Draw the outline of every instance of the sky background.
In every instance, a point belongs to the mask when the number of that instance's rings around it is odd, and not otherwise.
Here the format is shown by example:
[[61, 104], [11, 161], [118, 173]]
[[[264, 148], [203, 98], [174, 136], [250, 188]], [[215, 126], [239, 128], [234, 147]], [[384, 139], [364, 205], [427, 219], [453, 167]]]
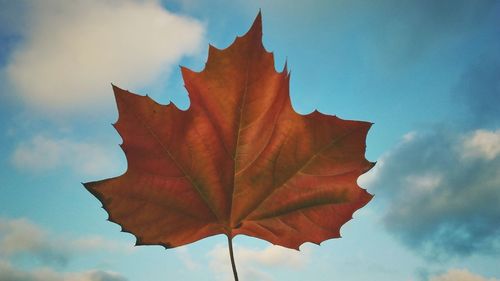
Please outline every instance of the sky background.
[[177, 0], [167, 1], [130, 0], [18, 1], [0, 0], [0, 281], [89, 281], [232, 280], [225, 236], [214, 236], [180, 248], [166, 250], [158, 246], [133, 247], [135, 239], [110, 222], [100, 204], [80, 183], [121, 175], [126, 169], [125, 158], [118, 145], [121, 139], [111, 125], [118, 118], [110, 83], [143, 95], [148, 94], [162, 104], [172, 102], [185, 110], [190, 105], [181, 77], [179, 64], [198, 71], [204, 67], [209, 43], [219, 48], [226, 48], [237, 35], [245, 34], [260, 8], [263, 16], [264, 47], [275, 54], [276, 69], [281, 69], [286, 59], [291, 73], [291, 95], [294, 108], [301, 114], [315, 110], [347, 119], [375, 122], [368, 135], [366, 157], [378, 165], [357, 181], [376, 197], [340, 230], [344, 238], [325, 241], [319, 246], [305, 243], [299, 252], [273, 246], [264, 241], [240, 236], [235, 239], [236, 260], [241, 280], [431, 281], [500, 281], [500, 74], [500, 1], [476, 0], [391, 0], [369, 1], [322, 0], [226, 1]]

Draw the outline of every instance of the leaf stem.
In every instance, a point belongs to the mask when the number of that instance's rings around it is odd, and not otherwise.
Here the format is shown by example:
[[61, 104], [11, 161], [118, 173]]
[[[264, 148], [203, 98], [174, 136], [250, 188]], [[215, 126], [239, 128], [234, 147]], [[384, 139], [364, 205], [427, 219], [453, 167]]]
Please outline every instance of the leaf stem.
[[235, 263], [233, 249], [232, 240], [233, 239], [228, 236], [227, 237], [228, 239], [229, 251], [231, 262], [233, 272], [235, 281], [237, 281], [239, 280], [238, 277]]

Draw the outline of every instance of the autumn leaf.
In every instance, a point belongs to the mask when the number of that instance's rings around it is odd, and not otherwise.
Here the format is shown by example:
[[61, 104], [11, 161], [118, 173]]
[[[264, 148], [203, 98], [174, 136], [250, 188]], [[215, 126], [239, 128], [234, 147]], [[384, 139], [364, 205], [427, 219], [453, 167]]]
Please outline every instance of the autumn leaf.
[[115, 125], [123, 140], [122, 148], [128, 161], [128, 169], [123, 175], [110, 179], [86, 183], [85, 187], [101, 201], [111, 221], [118, 223], [126, 231], [136, 236], [138, 245], [162, 245], [168, 248], [181, 246], [213, 235], [224, 234], [231, 240], [234, 236], [242, 234], [266, 240], [274, 244], [296, 249], [305, 242], [319, 243], [327, 239], [340, 237], [340, 227], [352, 218], [352, 214], [371, 200], [371, 195], [357, 185], [357, 178], [374, 166], [364, 157], [366, 135], [372, 123], [344, 120], [315, 111], [307, 115], [299, 115], [292, 109], [289, 93], [289, 74], [286, 68], [281, 72], [275, 71], [273, 54], [263, 48], [260, 12], [250, 30], [223, 51], [210, 45], [208, 59], [204, 71], [196, 72], [183, 67], [181, 71], [190, 99], [190, 107], [185, 112], [172, 105], [160, 105], [148, 97], [140, 96], [113, 86], [120, 117]]

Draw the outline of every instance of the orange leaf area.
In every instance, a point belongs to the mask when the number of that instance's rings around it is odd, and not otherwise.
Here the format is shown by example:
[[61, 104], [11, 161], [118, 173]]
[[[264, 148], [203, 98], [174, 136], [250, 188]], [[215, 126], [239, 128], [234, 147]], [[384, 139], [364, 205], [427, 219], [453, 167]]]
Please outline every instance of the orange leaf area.
[[302, 116], [292, 109], [289, 94], [289, 74], [286, 68], [281, 72], [275, 72], [273, 55], [265, 50], [262, 43], [262, 26], [260, 12], [250, 30], [223, 51], [210, 46], [208, 60], [203, 71], [195, 72], [183, 67], [182, 74], [190, 99], [190, 108], [184, 112], [173, 105], [160, 105], [148, 97], [140, 96], [113, 86], [120, 115], [115, 127], [124, 140], [122, 147], [128, 162], [128, 169], [123, 175], [110, 179], [86, 183], [85, 187], [101, 201], [111, 221], [118, 223], [124, 230], [136, 236], [138, 245], [162, 245], [168, 248], [180, 246], [217, 234], [225, 234], [230, 238], [243, 234], [266, 240], [274, 244], [296, 249], [304, 242], [319, 243], [327, 239], [340, 237], [340, 227], [352, 218], [352, 214], [373, 197], [357, 185], [357, 178], [375, 165], [365, 159], [365, 141], [371, 122], [344, 120], [317, 112]]

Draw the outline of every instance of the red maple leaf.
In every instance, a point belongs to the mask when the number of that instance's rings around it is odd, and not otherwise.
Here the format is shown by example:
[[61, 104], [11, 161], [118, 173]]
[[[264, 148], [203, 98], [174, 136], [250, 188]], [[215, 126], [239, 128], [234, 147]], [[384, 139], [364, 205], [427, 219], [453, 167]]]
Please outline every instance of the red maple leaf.
[[364, 156], [366, 135], [371, 125], [367, 122], [344, 120], [315, 111], [307, 115], [300, 115], [292, 109], [289, 94], [289, 74], [286, 68], [281, 72], [275, 72], [273, 55], [265, 50], [263, 44], [260, 12], [250, 30], [223, 51], [210, 45], [208, 59], [204, 71], [195, 72], [185, 68], [181, 69], [190, 100], [190, 108], [184, 112], [173, 105], [160, 105], [148, 97], [136, 95], [113, 86], [120, 116], [115, 126], [124, 140], [122, 147], [128, 162], [128, 169], [122, 176], [85, 184], [86, 188], [100, 200], [109, 215], [109, 219], [137, 237], [137, 245], [162, 245], [168, 248], [184, 245], [212, 235], [225, 234], [230, 240], [239, 233], [266, 240], [274, 244], [296, 249], [304, 242], [319, 243], [327, 239], [340, 237], [340, 227], [351, 218], [353, 213], [371, 200], [371, 195], [357, 185], [357, 178], [374, 166]]

